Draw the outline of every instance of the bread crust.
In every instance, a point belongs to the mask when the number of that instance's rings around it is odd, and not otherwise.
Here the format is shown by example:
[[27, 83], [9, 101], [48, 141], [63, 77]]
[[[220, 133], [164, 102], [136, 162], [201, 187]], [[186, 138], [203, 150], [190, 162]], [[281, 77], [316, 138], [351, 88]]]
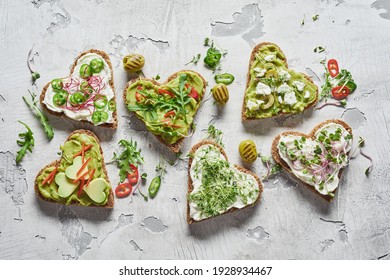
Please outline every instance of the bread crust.
[[[341, 120], [337, 119], [333, 119], [322, 122], [315, 126], [309, 134], [305, 134], [300, 132], [292, 131], [287, 131], [280, 134], [274, 138], [272, 145], [271, 152], [272, 156], [277, 163], [287, 172], [292, 175], [300, 181], [302, 185], [303, 185], [309, 189], [322, 198], [329, 202], [332, 202], [333, 197], [327, 195], [323, 195], [318, 192], [314, 187], [300, 180], [293, 174], [291, 169], [286, 162], [282, 159], [280, 155], [277, 147], [281, 137], [290, 135], [303, 136], [310, 139], [315, 140], [315, 133], [319, 130], [326, 125], [330, 123], [334, 123], [338, 124], [342, 126], [352, 135], [352, 128], [348, 124]], [[338, 176], [340, 179], [343, 171], [343, 170], [344, 169], [340, 169]], [[333, 193], [335, 194], [339, 188], [335, 188], [337, 189]]]
[[[188, 197], [187, 198], [187, 223], [190, 224], [202, 222], [218, 216], [233, 212], [247, 208], [252, 206], [256, 204], [260, 201], [262, 190], [263, 192], [263, 186], [260, 179], [252, 172], [238, 165], [234, 164], [234, 167], [240, 171], [249, 174], [254, 177], [258, 185], [259, 189], [259, 193], [257, 199], [253, 203], [242, 208], [232, 208], [225, 212], [219, 215], [210, 217], [199, 221], [197, 221], [190, 217], [190, 205]], [[228, 158], [223, 148], [218, 144], [213, 141], [209, 140], [203, 140], [192, 147], [189, 153], [194, 154], [196, 150], [205, 145], [213, 145], [219, 149], [224, 158], [228, 161]], [[188, 191], [187, 196], [193, 191], [193, 184], [190, 172], [193, 159], [190, 156], [188, 166]]]
[[[93, 53], [98, 54], [103, 57], [103, 58], [109, 66], [111, 73], [111, 78], [109, 81], [109, 85], [112, 89], [114, 93], [114, 101], [116, 105], [116, 98], [114, 82], [114, 76], [112, 64], [108, 54], [103, 51], [95, 49], [91, 49], [86, 51], [85, 51], [78, 55], [75, 59], [72, 65], [69, 76], [61, 78], [63, 79], [69, 77], [73, 73], [75, 68], [77, 65], [77, 61], [83, 56], [89, 53]], [[70, 118], [66, 116], [64, 112], [56, 112], [49, 109], [44, 102], [44, 99], [48, 89], [52, 82], [48, 82], [43, 88], [42, 92], [40, 96], [40, 103], [43, 109], [50, 114], [74, 121], [79, 122], [87, 123], [91, 124], [91, 122], [84, 120], [75, 120]], [[116, 129], [118, 125], [117, 110], [115, 110], [112, 114], [114, 121], [113, 123], [104, 123], [97, 126], [99, 127], [104, 127], [114, 129]]]
[[[160, 83], [153, 79], [145, 78], [141, 77], [135, 78], [129, 81], [126, 85], [123, 92], [123, 99], [125, 104], [127, 105], [126, 94], [127, 96], [127, 91], [131, 84], [141, 80], [144, 81], [149, 81], [153, 83], [154, 85], [159, 86], [169, 83], [169, 82], [177, 77], [180, 73], [185, 72], [190, 72], [194, 73], [199, 76], [202, 80], [204, 84], [202, 95], [198, 103], [198, 107], [196, 108], [196, 112], [197, 112], [200, 107], [201, 102], [203, 99], [205, 95], [205, 93], [207, 82], [202, 75], [195, 71], [191, 70], [181, 70], [177, 72], [176, 72], [169, 76], [165, 82], [161, 83]], [[152, 133], [158, 140], [173, 152], [175, 153], [179, 153], [180, 152], [180, 148], [185, 138], [184, 136], [174, 143], [172, 144], [168, 144], [158, 135], [156, 135]], [[131, 112], [143, 123], [145, 122], [135, 113], [137, 112]], [[194, 118], [196, 114], [196, 113], [195, 113]]]
[[[102, 156], [102, 165], [103, 171], [106, 177], [106, 180], [110, 186], [111, 186], [107, 171], [106, 166], [104, 162], [104, 157], [102, 149], [99, 140], [96, 135], [92, 132], [88, 130], [87, 130], [79, 129], [81, 130], [76, 130], [74, 131], [70, 134], [69, 135], [64, 142], [65, 143], [70, 140], [71, 136], [75, 134], [85, 134], [90, 136], [94, 138], [99, 146], [100, 152]], [[58, 167], [60, 164], [60, 160], [56, 160], [42, 168], [38, 173], [35, 179], [34, 186], [35, 193], [38, 198], [47, 201], [59, 204], [63, 204], [54, 200], [45, 198], [40, 192], [38, 188], [38, 178], [46, 168], [53, 166]], [[107, 203], [104, 205], [90, 205], [86, 207], [92, 207], [107, 208], [112, 209], [114, 206], [114, 197], [113, 192], [111, 187], [110, 189], [110, 190]], [[79, 203], [73, 202], [69, 205], [74, 205], [85, 206]]]
[[[242, 111], [241, 118], [242, 116], [242, 121], [259, 120], [264, 119], [271, 119], [279, 117], [282, 115], [292, 115], [297, 114], [303, 112], [289, 113], [282, 112], [277, 115], [265, 118], [263, 118], [247, 117], [245, 114], [246, 110], [245, 97], [245, 93], [249, 86], [250, 80], [250, 70], [254, 61], [255, 61], [255, 56], [260, 48], [266, 45], [271, 45], [275, 46], [278, 50], [280, 52], [284, 55], [285, 59], [283, 61], [287, 69], [288, 67], [287, 60], [285, 55], [281, 49], [280, 48], [280, 47], [273, 43], [269, 42], [262, 42], [254, 47], [251, 54], [249, 61], [249, 65], [247, 75], [247, 81], [245, 89], [243, 101], [242, 106]], [[319, 93], [318, 91], [318, 87], [316, 86], [317, 90], [316, 91], [316, 99], [305, 108], [304, 111], [305, 111], [316, 105], [318, 102], [318, 97]], [[315, 85], [313, 81], [308, 75], [304, 73], [301, 73], [307, 80]]]

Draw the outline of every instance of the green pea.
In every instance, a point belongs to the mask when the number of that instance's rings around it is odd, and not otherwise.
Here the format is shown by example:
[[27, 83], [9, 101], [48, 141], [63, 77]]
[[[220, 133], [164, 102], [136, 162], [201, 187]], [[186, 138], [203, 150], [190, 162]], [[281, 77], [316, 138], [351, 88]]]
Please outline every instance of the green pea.
[[52, 79], [51, 85], [53, 89], [53, 90], [57, 91], [55, 90], [61, 90], [63, 87], [63, 83], [61, 79], [54, 79], [53, 81]]
[[224, 73], [224, 74], [215, 75], [214, 78], [216, 82], [216, 83], [220, 84], [221, 83], [226, 85], [230, 85], [234, 80], [235, 79], [233, 75], [228, 73]]
[[101, 96], [96, 100], [94, 102], [94, 106], [98, 109], [104, 109], [106, 107], [107, 103], [107, 97], [105, 96]]
[[81, 77], [85, 79], [91, 77], [92, 75], [92, 69], [90, 65], [86, 64], [82, 64], [80, 68], [80, 69], [79, 73]]
[[112, 99], [108, 104], [108, 110], [111, 111], [115, 111], [116, 109], [116, 105], [114, 99]]
[[159, 190], [161, 183], [161, 178], [159, 175], [152, 180], [148, 189], [149, 195], [152, 198], [154, 198]]
[[76, 92], [70, 96], [70, 103], [74, 106], [81, 104], [85, 101], [85, 98], [83, 93], [81, 92]]
[[55, 105], [59, 107], [63, 106], [66, 102], [67, 94], [67, 92], [62, 90], [63, 91], [61, 91], [57, 93], [53, 96], [53, 102]]
[[104, 67], [104, 61], [103, 63], [102, 59], [93, 59], [90, 63], [90, 67], [92, 68], [92, 72], [94, 73], [98, 73], [101, 72]]

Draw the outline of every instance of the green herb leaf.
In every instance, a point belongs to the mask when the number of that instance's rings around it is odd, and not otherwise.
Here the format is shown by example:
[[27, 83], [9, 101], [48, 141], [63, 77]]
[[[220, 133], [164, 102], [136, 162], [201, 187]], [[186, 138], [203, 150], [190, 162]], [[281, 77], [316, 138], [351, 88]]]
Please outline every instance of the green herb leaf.
[[317, 53], [321, 53], [325, 51], [325, 48], [321, 46], [316, 46], [318, 47], [314, 48], [314, 52]]
[[158, 73], [154, 79], [156, 80], [160, 80], [160, 75]]
[[37, 106], [37, 102], [35, 93], [29, 91], [31, 97], [31, 101], [27, 100], [27, 98], [23, 96], [22, 97], [24, 101], [33, 112], [36, 117], [40, 120], [41, 124], [42, 125], [47, 136], [50, 140], [54, 137], [54, 132], [52, 127], [49, 123], [47, 118]]
[[193, 56], [193, 59], [185, 64], [186, 65], [191, 64], [189, 63], [194, 63], [196, 66], [201, 56], [201, 55], [199, 52], [197, 55]]
[[359, 137], [358, 146], [360, 148], [362, 148], [365, 144], [365, 140], [361, 137]]
[[206, 37], [204, 40], [204, 46], [210, 46], [210, 38]]
[[147, 177], [147, 173], [142, 173], [141, 178], [142, 179], [146, 179]]
[[25, 122], [17, 121], [26, 127], [27, 131], [23, 133], [19, 133], [19, 138], [21, 139], [16, 141], [17, 143], [21, 148], [18, 152], [17, 150], [16, 162], [17, 164], [20, 162], [27, 152], [28, 150], [31, 154], [32, 153], [32, 149], [34, 146], [34, 140], [33, 133], [29, 127], [29, 126], [24, 123]]
[[315, 21], [319, 19], [319, 14], [316, 14], [312, 16], [312, 20]]
[[214, 141], [223, 147], [224, 147], [224, 145], [222, 141], [223, 133], [222, 131], [218, 129], [212, 124], [210, 124], [207, 130], [207, 133], [204, 139], [210, 139]]
[[132, 172], [130, 165], [131, 164], [135, 165], [137, 167], [143, 163], [144, 161], [143, 157], [141, 155], [141, 150], [137, 148], [137, 142], [132, 140], [128, 141], [123, 139], [118, 142], [118, 143], [123, 149], [123, 150], [119, 156], [115, 152], [113, 160], [117, 162], [117, 164], [120, 169], [119, 174], [120, 178], [120, 182], [124, 181], [128, 174]]

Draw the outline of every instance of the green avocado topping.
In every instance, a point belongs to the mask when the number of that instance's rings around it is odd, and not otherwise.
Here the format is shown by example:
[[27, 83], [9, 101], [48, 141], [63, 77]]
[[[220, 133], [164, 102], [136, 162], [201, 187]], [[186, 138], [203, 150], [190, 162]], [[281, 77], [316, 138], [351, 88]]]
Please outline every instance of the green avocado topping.
[[139, 118], [144, 121], [148, 130], [154, 134], [159, 136], [168, 144], [173, 144], [183, 137], [187, 136], [195, 114], [200, 105], [205, 85], [203, 79], [196, 73], [189, 71], [180, 71], [176, 77], [165, 84], [158, 86], [149, 80], [139, 80], [133, 83], [128, 87], [126, 97], [126, 103], [129, 110], [136, 113]]
[[[89, 149], [85, 151], [85, 159], [91, 158], [87, 165], [88, 170], [95, 169], [91, 182], [96, 179], [100, 178], [107, 182], [107, 178], [103, 170], [103, 157], [100, 150], [100, 147], [95, 138], [86, 134], [75, 133], [61, 146], [62, 156], [55, 176], [66, 172], [67, 168], [74, 164], [74, 156], [80, 152], [84, 142], [84, 146], [92, 145]], [[59, 191], [58, 178], [43, 185], [42, 184], [48, 176], [52, 173], [56, 166], [48, 166], [37, 178], [38, 189], [42, 196], [49, 200], [53, 200], [59, 203], [64, 204], [78, 203], [85, 206], [94, 205], [104, 205], [107, 203], [111, 186], [107, 183], [103, 190], [105, 197], [102, 202], [98, 203], [91, 199], [85, 190], [81, 192], [80, 196], [78, 196], [79, 186], [67, 197], [61, 197]], [[70, 183], [73, 181], [68, 178], [68, 182]]]
[[302, 74], [287, 68], [284, 62], [286, 59], [284, 55], [276, 45], [268, 44], [258, 49], [250, 68], [250, 80], [245, 93], [245, 103], [244, 113], [246, 117], [253, 118], [268, 118], [283, 113], [292, 114], [301, 112], [310, 105], [317, 99], [317, 86], [311, 82]]

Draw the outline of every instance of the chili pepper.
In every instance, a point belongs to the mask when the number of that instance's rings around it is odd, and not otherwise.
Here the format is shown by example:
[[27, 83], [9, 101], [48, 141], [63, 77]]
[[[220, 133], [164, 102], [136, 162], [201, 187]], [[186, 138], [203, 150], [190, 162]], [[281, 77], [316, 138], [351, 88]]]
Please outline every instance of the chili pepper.
[[335, 99], [340, 100], [345, 99], [350, 93], [350, 89], [348, 87], [344, 86], [337, 86], [332, 89], [332, 94]]
[[115, 193], [117, 198], [122, 198], [126, 197], [130, 195], [132, 191], [132, 186], [128, 183], [123, 183], [119, 185], [118, 185], [116, 189], [115, 188]]
[[174, 93], [171, 92], [167, 90], [162, 89], [158, 89], [158, 93], [161, 94], [166, 94], [172, 97], [175, 97]]
[[164, 118], [168, 118], [166, 117], [172, 116], [176, 114], [174, 110], [172, 110], [168, 112], [164, 115]]
[[159, 190], [161, 183], [161, 178], [159, 175], [152, 180], [148, 189], [149, 195], [152, 198], [154, 198]]
[[221, 52], [213, 47], [208, 49], [206, 57], [204, 58], [204, 62], [209, 68], [214, 69], [219, 62], [222, 56]]
[[329, 73], [332, 78], [336, 77], [339, 73], [339, 67], [337, 61], [334, 59], [330, 59], [327, 64]]
[[234, 80], [235, 79], [233, 75], [228, 73], [224, 73], [224, 74], [215, 75], [214, 78], [217, 84], [222, 83], [226, 85], [230, 85]]

